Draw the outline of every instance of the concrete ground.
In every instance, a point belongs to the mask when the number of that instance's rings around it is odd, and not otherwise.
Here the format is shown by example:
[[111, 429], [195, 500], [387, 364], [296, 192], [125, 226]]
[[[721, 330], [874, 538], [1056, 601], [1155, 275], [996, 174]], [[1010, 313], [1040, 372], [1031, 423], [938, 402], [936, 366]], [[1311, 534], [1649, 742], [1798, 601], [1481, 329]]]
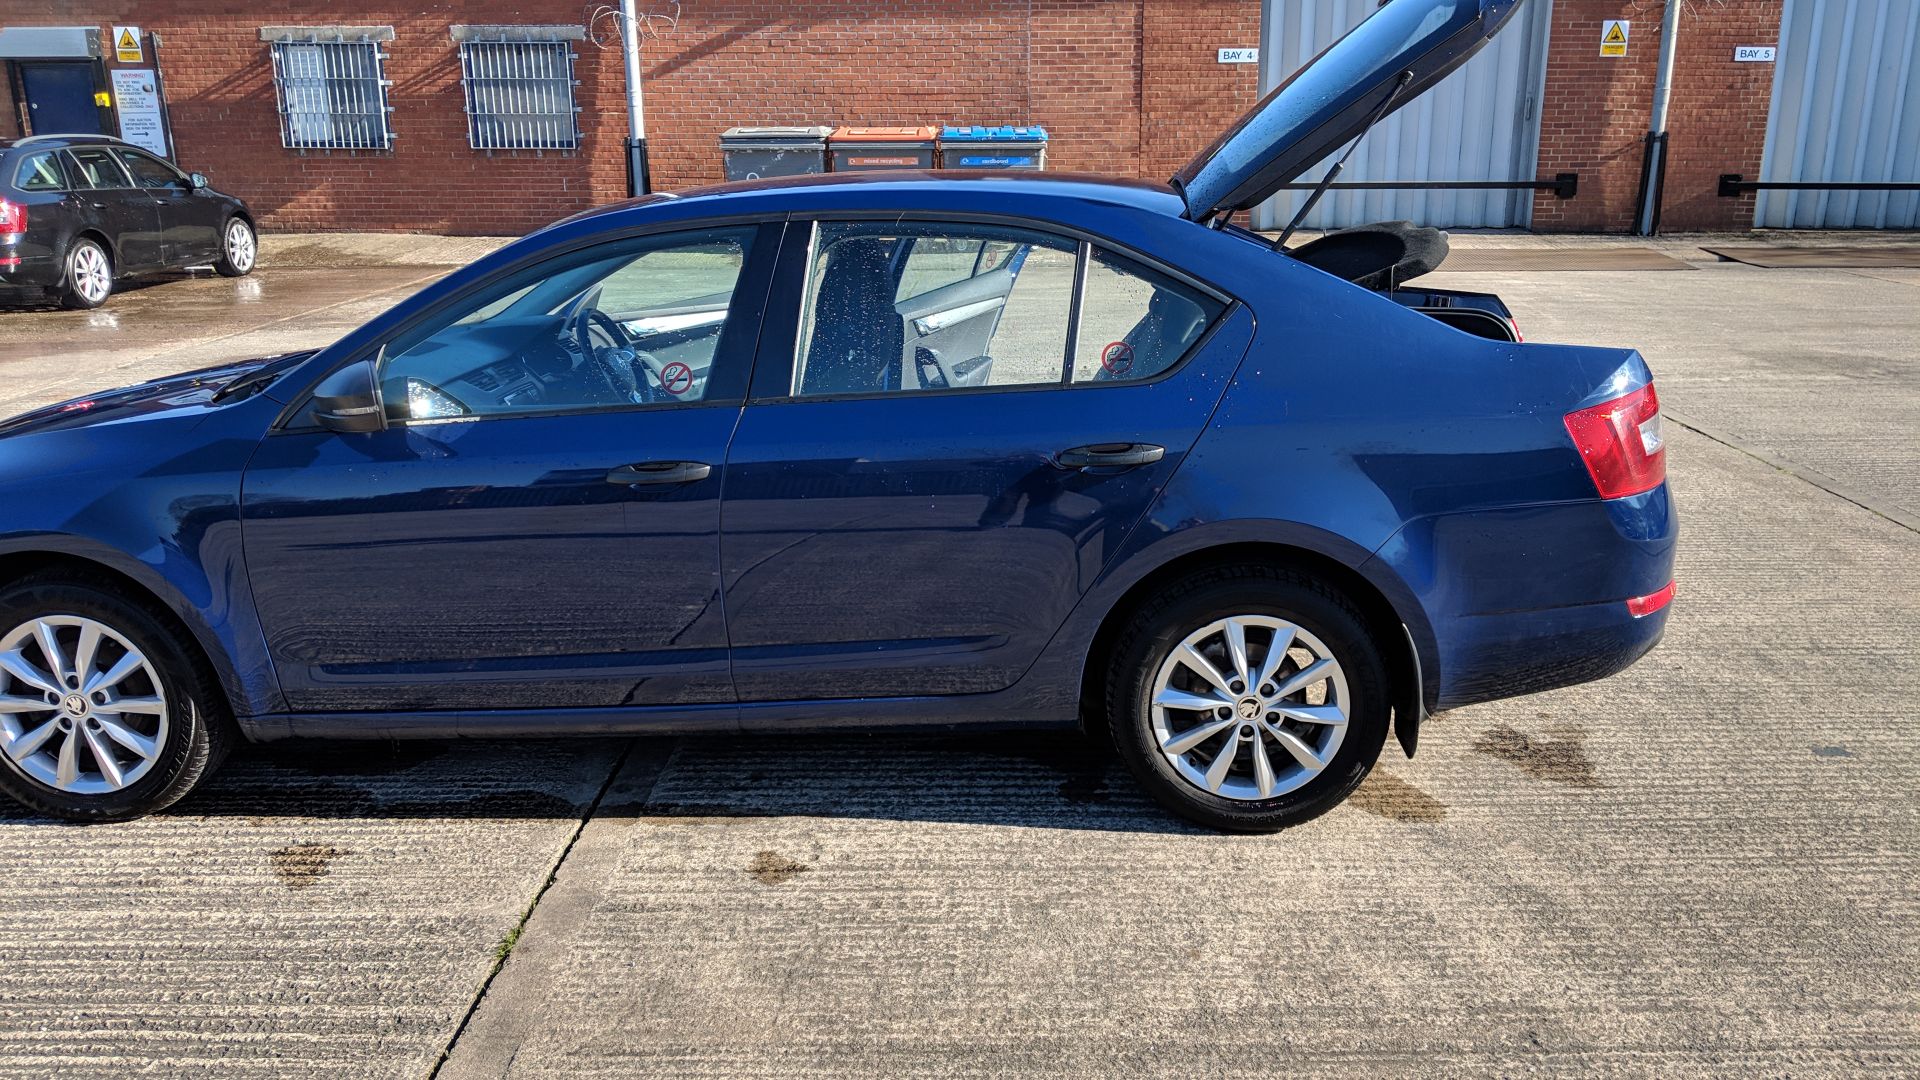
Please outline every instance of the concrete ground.
[[[1117, 764], [1074, 737], [683, 739], [251, 749], [173, 813], [125, 825], [77, 829], [0, 811], [0, 1074], [531, 1076], [1370, 1074], [1548, 1073], [1833, 1075], [1920, 1072], [1920, 649], [1920, 271], [1766, 270], [1714, 261], [1686, 237], [1653, 245], [1698, 270], [1435, 275], [1433, 284], [1500, 292], [1531, 339], [1638, 345], [1655, 368], [1670, 420], [1670, 472], [1685, 521], [1678, 604], [1664, 646], [1613, 680], [1436, 717], [1413, 762], [1392, 755], [1346, 806], [1274, 838], [1223, 837], [1180, 826], [1147, 803]], [[269, 237], [262, 271], [239, 282], [204, 277], [128, 291], [101, 312], [0, 311], [0, 414], [186, 366], [329, 340], [436, 274], [436, 240], [331, 240]], [[1456, 246], [1577, 246], [1577, 240], [1508, 236], [1456, 238]]]

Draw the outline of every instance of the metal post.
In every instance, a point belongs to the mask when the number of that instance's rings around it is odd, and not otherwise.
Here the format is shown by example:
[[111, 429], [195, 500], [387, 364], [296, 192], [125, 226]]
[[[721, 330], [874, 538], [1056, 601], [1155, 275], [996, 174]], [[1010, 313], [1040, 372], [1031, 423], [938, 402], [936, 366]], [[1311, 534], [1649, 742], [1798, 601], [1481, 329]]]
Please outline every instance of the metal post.
[[1644, 236], [1652, 236], [1657, 228], [1663, 192], [1667, 149], [1667, 126], [1679, 21], [1684, 0], [1666, 0], [1654, 97], [1643, 165], [1642, 193], [1636, 219], [1636, 234]]
[[627, 147], [629, 196], [651, 193], [647, 155], [642, 86], [641, 31], [634, 0], [621, 0], [621, 17], [629, 129]]

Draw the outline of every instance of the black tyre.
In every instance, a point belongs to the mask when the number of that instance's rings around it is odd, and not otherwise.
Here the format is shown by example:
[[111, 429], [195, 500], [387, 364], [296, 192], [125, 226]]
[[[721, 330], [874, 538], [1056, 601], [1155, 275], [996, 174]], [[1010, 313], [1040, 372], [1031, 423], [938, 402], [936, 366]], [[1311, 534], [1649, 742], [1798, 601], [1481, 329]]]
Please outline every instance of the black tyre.
[[217, 766], [236, 736], [214, 673], [201, 655], [151, 599], [126, 597], [112, 582], [74, 573], [31, 577], [0, 589], [0, 790], [34, 811], [71, 820], [91, 822], [124, 820], [163, 809], [183, 797]]
[[107, 300], [113, 289], [113, 269], [111, 255], [97, 240], [83, 237], [74, 241], [68, 249], [61, 285], [57, 288], [62, 307], [79, 310], [97, 308]]
[[1378, 758], [1390, 724], [1389, 685], [1382, 654], [1359, 611], [1340, 593], [1308, 575], [1266, 567], [1250, 566], [1210, 570], [1182, 580], [1160, 592], [1130, 618], [1111, 655], [1106, 697], [1109, 726], [1118, 751], [1143, 786], [1169, 811], [1202, 825], [1230, 831], [1270, 832], [1310, 820], [1337, 805], [1359, 785]]
[[231, 216], [222, 226], [219, 252], [214, 263], [214, 268], [219, 275], [230, 277], [246, 276], [253, 270], [257, 261], [257, 235], [251, 224], [239, 216]]

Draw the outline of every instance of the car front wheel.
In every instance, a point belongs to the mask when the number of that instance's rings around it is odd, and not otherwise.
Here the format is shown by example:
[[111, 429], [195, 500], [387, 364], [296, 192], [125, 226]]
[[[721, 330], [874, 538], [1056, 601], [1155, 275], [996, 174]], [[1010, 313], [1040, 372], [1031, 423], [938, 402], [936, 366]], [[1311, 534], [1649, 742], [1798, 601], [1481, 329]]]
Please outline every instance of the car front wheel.
[[72, 309], [90, 309], [99, 307], [111, 294], [113, 286], [113, 271], [111, 257], [96, 240], [82, 238], [74, 242], [69, 248], [63, 279], [59, 290], [62, 306]]
[[223, 229], [220, 251], [213, 267], [219, 275], [231, 277], [245, 276], [251, 272], [257, 262], [257, 236], [253, 228], [245, 219], [236, 216], [229, 218]]
[[211, 669], [184, 645], [158, 608], [124, 598], [109, 582], [78, 576], [28, 578], [0, 590], [0, 790], [35, 811], [76, 821], [118, 821], [159, 810], [179, 800], [218, 764], [233, 738]]
[[1365, 778], [1381, 751], [1390, 721], [1386, 666], [1360, 612], [1344, 596], [1312, 577], [1270, 567], [1235, 567], [1204, 572], [1167, 587], [1134, 615], [1117, 640], [1107, 683], [1108, 720], [1117, 749], [1146, 790], [1173, 813], [1211, 828], [1267, 833], [1310, 820], [1341, 802]]

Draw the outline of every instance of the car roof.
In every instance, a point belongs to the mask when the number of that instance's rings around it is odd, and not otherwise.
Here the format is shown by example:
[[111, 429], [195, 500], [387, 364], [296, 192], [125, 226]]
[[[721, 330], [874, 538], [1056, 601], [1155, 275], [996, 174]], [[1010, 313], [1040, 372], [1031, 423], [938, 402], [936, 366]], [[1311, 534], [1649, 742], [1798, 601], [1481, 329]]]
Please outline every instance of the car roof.
[[849, 196], [870, 198], [877, 207], [921, 206], [932, 211], [948, 209], [957, 196], [990, 194], [998, 200], [1072, 200], [1097, 203], [1178, 217], [1185, 204], [1169, 185], [1070, 173], [1020, 172], [1005, 170], [891, 170], [767, 178], [699, 187], [678, 192], [641, 196], [586, 211], [567, 221], [625, 215], [664, 203], [708, 205], [716, 215], [792, 212], [846, 208]]
[[54, 134], [32, 135], [13, 140], [0, 139], [0, 153], [12, 149], [56, 148], [81, 145], [105, 145], [132, 146], [125, 141], [108, 135], [75, 133], [71, 134]]

